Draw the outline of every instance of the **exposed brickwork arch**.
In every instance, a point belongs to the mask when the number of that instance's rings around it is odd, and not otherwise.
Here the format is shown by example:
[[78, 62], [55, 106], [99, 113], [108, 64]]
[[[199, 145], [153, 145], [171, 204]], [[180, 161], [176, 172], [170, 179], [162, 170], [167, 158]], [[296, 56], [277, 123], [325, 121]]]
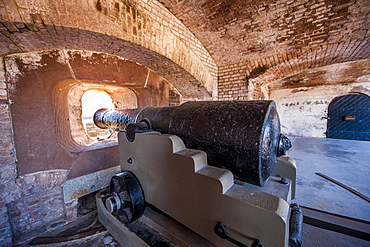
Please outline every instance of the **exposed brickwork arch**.
[[[279, 64], [273, 66], [264, 73], [256, 78], [251, 80], [254, 86], [254, 92], [250, 91], [249, 94], [253, 99], [266, 98], [269, 96], [263, 95], [263, 90], [259, 89], [262, 87], [268, 87], [276, 83], [281, 79], [297, 74], [310, 69], [318, 68], [330, 65], [362, 60], [365, 61], [370, 58], [370, 54], [368, 51], [370, 48], [370, 42], [366, 39], [361, 40], [354, 40], [354, 41], [327, 46], [321, 49], [314, 49], [310, 52], [294, 57], [285, 56], [286, 60]], [[257, 66], [270, 66], [266, 63], [257, 63]]]
[[252, 61], [262, 57], [281, 56], [294, 52], [303, 53], [308, 49], [321, 49], [322, 47], [364, 39], [369, 39], [369, 14], [370, 6], [368, 0], [347, 0], [343, 1], [325, 0], [301, 0], [297, 1], [285, 0], [264, 1], [242, 0], [217, 1], [213, 0], [184, 1], [161, 0], [161, 2], [193, 32], [210, 52], [218, 66], [226, 66], [245, 61]]
[[109, 53], [124, 57], [144, 65], [161, 75], [171, 82], [183, 96], [184, 100], [210, 98], [217, 96], [217, 69], [214, 62], [207, 51], [191, 32], [166, 9], [156, 1], [144, 1], [138, 0], [116, 1], [84, 0], [76, 3], [69, 1], [52, 1], [40, 0], [33, 3], [16, 0], [6, 1], [5, 6], [0, 6], [2, 12], [1, 19], [0, 55], [5, 55], [13, 53], [43, 50], [62, 49], [73, 49], [90, 50]]
[[[238, 63], [233, 65], [221, 66], [220, 69], [219, 94], [221, 99], [242, 99], [262, 99], [267, 98], [267, 91], [263, 89], [272, 85], [282, 79], [300, 73], [305, 70], [322, 67], [330, 65], [354, 61], [360, 61], [370, 59], [370, 43], [369, 39], [360, 39], [326, 46], [294, 51], [287, 53], [264, 57], [249, 61]], [[233, 87], [223, 85], [229, 83], [232, 74], [233, 76]], [[235, 88], [239, 88], [235, 93], [223, 94], [233, 90]]]

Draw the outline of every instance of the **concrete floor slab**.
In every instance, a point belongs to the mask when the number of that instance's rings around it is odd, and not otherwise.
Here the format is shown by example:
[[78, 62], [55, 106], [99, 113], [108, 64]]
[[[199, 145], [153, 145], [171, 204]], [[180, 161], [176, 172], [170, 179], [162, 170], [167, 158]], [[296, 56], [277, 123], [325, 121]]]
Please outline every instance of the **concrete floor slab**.
[[370, 142], [366, 141], [358, 141], [337, 139], [321, 138], [292, 137], [292, 148], [288, 151], [287, 156], [294, 158], [297, 164], [297, 192], [295, 202], [301, 205], [326, 211], [346, 216], [370, 221], [370, 203], [336, 184], [316, 174], [317, 173], [322, 173], [352, 188], [369, 197], [370, 197]]
[[[292, 148], [288, 151], [287, 156], [295, 158], [297, 166], [297, 190], [295, 202], [303, 206], [345, 216], [363, 220], [370, 221], [370, 203], [362, 198], [334, 183], [316, 174], [321, 173], [334, 179], [352, 188], [370, 198], [370, 141], [361, 141], [321, 138], [291, 137], [292, 144]], [[303, 242], [302, 247], [325, 246], [370, 246], [370, 242], [332, 231], [331, 231], [305, 224], [303, 226]], [[370, 225], [367, 225], [362, 231], [370, 234]]]
[[370, 242], [368, 241], [352, 237], [342, 234], [331, 231], [316, 227], [305, 224], [303, 228], [303, 240], [302, 247], [370, 247]]

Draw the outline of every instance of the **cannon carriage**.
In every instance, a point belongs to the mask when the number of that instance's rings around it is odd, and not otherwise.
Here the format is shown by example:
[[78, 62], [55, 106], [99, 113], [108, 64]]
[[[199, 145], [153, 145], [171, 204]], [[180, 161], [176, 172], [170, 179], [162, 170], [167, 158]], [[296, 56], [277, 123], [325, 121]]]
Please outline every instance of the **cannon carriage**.
[[[159, 107], [119, 110], [100, 109], [93, 115], [96, 126], [119, 131], [118, 138], [122, 173], [112, 177], [109, 191], [100, 192], [97, 196], [99, 219], [122, 245], [158, 246], [157, 241], [182, 246], [299, 246], [301, 241], [302, 215], [298, 205], [291, 206], [290, 202], [295, 196], [296, 165], [290, 157], [282, 157], [291, 146], [289, 139], [280, 133], [280, 121], [273, 101], [213, 101], [209, 102], [188, 102], [179, 106]], [[146, 235], [136, 233], [138, 223], [146, 231]]]

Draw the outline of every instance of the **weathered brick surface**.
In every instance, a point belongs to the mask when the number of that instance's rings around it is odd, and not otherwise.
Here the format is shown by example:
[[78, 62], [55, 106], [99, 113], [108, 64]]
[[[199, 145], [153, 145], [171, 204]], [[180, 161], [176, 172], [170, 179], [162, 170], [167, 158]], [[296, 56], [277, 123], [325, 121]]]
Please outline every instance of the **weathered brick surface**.
[[37, 230], [37, 232], [46, 231], [46, 226], [52, 222], [61, 219], [66, 219], [65, 205], [63, 199], [60, 184], [65, 181], [66, 175], [66, 171], [50, 171], [31, 174], [21, 177], [19, 177], [14, 180], [0, 184], [1, 190], [0, 198], [1, 198], [0, 204], [6, 205], [1, 208], [3, 217], [0, 222], [0, 231], [9, 234], [8, 238], [4, 237], [4, 241], [10, 242], [12, 234], [14, 238], [14, 243], [21, 241], [28, 234]]
[[[352, 1], [311, 0], [297, 1], [288, 0], [268, 1], [239, 0], [227, 1], [200, 0], [195, 2], [191, 1], [180, 1], [162, 0], [161, 2], [193, 32], [210, 52], [219, 68], [219, 100], [257, 99], [266, 98], [262, 84], [266, 87], [271, 82], [306, 69], [337, 63], [369, 58], [370, 51], [369, 42], [369, 17], [370, 4], [367, 0]], [[253, 70], [267, 65], [269, 71], [262, 77], [255, 79], [248, 78]]]
[[[368, 39], [354, 40], [347, 43], [343, 43], [327, 46], [320, 49], [311, 49], [303, 50], [289, 54], [280, 54], [268, 57], [262, 57], [262, 58], [246, 62], [233, 64], [219, 67], [219, 99], [224, 100], [251, 99], [264, 99], [269, 97], [263, 93], [261, 87], [269, 87], [281, 79], [288, 76], [300, 73], [308, 69], [321, 67], [337, 63], [341, 63], [350, 61], [365, 60], [370, 57], [370, 44]], [[253, 72], [262, 68], [266, 68], [259, 73], [252, 77]], [[244, 85], [247, 85], [247, 90]]]
[[246, 0], [222, 1], [207, 0], [193, 1], [182, 1], [160, 0], [164, 5], [189, 28], [210, 52], [218, 65], [225, 65], [248, 60], [252, 60], [277, 54], [283, 54], [291, 51], [345, 42], [369, 37], [368, 29], [369, 29], [368, 17], [370, 5], [368, 0], [353, 1], [311, 0], [294, 1], [290, 0], [264, 1]]
[[[60, 218], [71, 221], [77, 217], [77, 199], [65, 205], [61, 195], [61, 183], [66, 179], [67, 169], [74, 165], [68, 174], [81, 175], [81, 169], [78, 164], [90, 159], [86, 155], [78, 162], [70, 161], [68, 168], [60, 167], [63, 159], [57, 153], [64, 152], [60, 147], [60, 143], [48, 151], [46, 150], [52, 146], [49, 142], [57, 142], [53, 135], [57, 128], [61, 134], [61, 128], [55, 127], [53, 122], [54, 114], [60, 117], [62, 115], [56, 113], [61, 104], [53, 109], [51, 100], [53, 86], [61, 80], [79, 77], [86, 72], [86, 66], [82, 66], [78, 62], [82, 60], [84, 65], [90, 65], [98, 62], [102, 68], [96, 76], [103, 72], [108, 66], [113, 66], [112, 72], [108, 72], [108, 76], [116, 73], [119, 80], [132, 86], [135, 82], [146, 86], [149, 90], [154, 91], [163, 98], [156, 100], [152, 99], [148, 93], [145, 98], [151, 102], [168, 103], [168, 96], [167, 83], [157, 75], [145, 68], [144, 77], [139, 81], [135, 80], [141, 78], [139, 73], [141, 66], [129, 61], [107, 54], [86, 51], [68, 50], [23, 53], [6, 56], [5, 61], [6, 66], [2, 73], [6, 70], [7, 74], [5, 87], [9, 93], [2, 102], [0, 115], [2, 123], [0, 128], [1, 142], [0, 158], [2, 167], [0, 171], [1, 195], [8, 207], [4, 212], [7, 217], [2, 217], [1, 232], [9, 232], [13, 235], [15, 243], [21, 242], [33, 234], [47, 230], [47, 225]], [[91, 167], [102, 168], [106, 158], [117, 157], [106, 164], [110, 165], [119, 161], [117, 149], [110, 151], [97, 153], [93, 162], [88, 162]], [[117, 97], [118, 91], [114, 94], [111, 87], [104, 87], [104, 90], [109, 90], [117, 101], [126, 97], [122, 92]], [[37, 117], [25, 117], [37, 103], [41, 103], [41, 107], [36, 107]], [[40, 70], [46, 69], [56, 63], [58, 70], [53, 67], [47, 71], [59, 71], [55, 74], [41, 73]], [[25, 101], [22, 105], [15, 95], [25, 90], [32, 90], [20, 97]], [[32, 73], [40, 74], [47, 79], [44, 85], [38, 80], [38, 76], [32, 78]], [[13, 141], [13, 130], [12, 121], [15, 128], [15, 142], [18, 152], [17, 164]], [[77, 109], [80, 98], [78, 94], [76, 98], [76, 104], [72, 104], [74, 110], [80, 119]], [[70, 64], [67, 76], [60, 78], [61, 71]], [[135, 78], [120, 72], [127, 68], [131, 69]], [[83, 175], [92, 171], [84, 165]], [[41, 108], [48, 115], [40, 117], [39, 112]], [[80, 60], [75, 57], [82, 54], [85, 58]], [[52, 155], [58, 159], [45, 160]], [[34, 158], [41, 158], [37, 162], [31, 163]], [[49, 125], [40, 128], [40, 122]], [[126, 66], [121, 67], [117, 65], [124, 62]], [[36, 169], [25, 172], [24, 168]], [[27, 124], [22, 123], [23, 119], [28, 119]], [[13, 119], [9, 118], [11, 108]], [[51, 121], [45, 121], [47, 117], [51, 117]], [[40, 129], [44, 131], [35, 136]], [[64, 169], [61, 171], [55, 171], [51, 169]], [[31, 79], [23, 79], [27, 76], [31, 76]], [[22, 155], [31, 155], [23, 159]], [[22, 87], [22, 79], [26, 82]], [[122, 102], [115, 103], [118, 107]], [[36, 170], [42, 164], [42, 169]], [[55, 77], [59, 77], [53, 84]], [[108, 180], [111, 176], [104, 176]], [[79, 193], [75, 197], [84, 195]], [[136, 67], [128, 65], [133, 63]], [[82, 94], [83, 88], [78, 93]], [[40, 142], [35, 141], [40, 137]], [[37, 96], [40, 92], [43, 96]], [[33, 102], [31, 108], [29, 102]], [[17, 111], [17, 105], [21, 104]], [[72, 156], [68, 153], [68, 159]], [[72, 132], [69, 127], [68, 133]], [[162, 94], [167, 95], [165, 99]], [[95, 77], [91, 79], [99, 80]], [[61, 88], [67, 92], [66, 88]], [[30, 100], [25, 100], [30, 96]], [[8, 102], [12, 102], [9, 107]], [[92, 65], [91, 70], [95, 69]]]
[[[65, 208], [62, 198], [60, 185], [65, 179], [66, 175], [66, 171], [60, 171], [31, 174], [23, 177], [17, 177], [16, 155], [13, 138], [13, 133], [7, 89], [4, 94], [0, 95], [0, 193], [0, 246], [10, 246], [23, 235], [44, 226], [53, 221], [59, 218], [65, 218]], [[0, 86], [6, 90], [3, 63], [1, 63], [0, 76]]]
[[[215, 80], [217, 73], [216, 63], [220, 68], [220, 74], [225, 67], [241, 64], [250, 67], [234, 77], [232, 92], [222, 85], [231, 79], [219, 77], [220, 99], [243, 99], [256, 97], [263, 98], [256, 82], [256, 91], [246, 93], [242, 76], [247, 77], [250, 71], [264, 64], [275, 66], [289, 61], [289, 66], [294, 66], [294, 59], [300, 59], [300, 55], [311, 53], [319, 49], [329, 51], [329, 55], [323, 54], [323, 59], [312, 56], [309, 63], [317, 65], [324, 61], [337, 62], [333, 53], [341, 53], [342, 49], [350, 51], [346, 61], [367, 57], [369, 53], [368, 43], [369, 33], [369, 4], [367, 0], [355, 1], [307, 0], [303, 1], [282, 0], [265, 2], [236, 0], [231, 2], [223, 2], [204, 0], [195, 2], [183, 1], [161, 1], [171, 12], [167, 11], [158, 1], [122, 1], [112, 2], [88, 0], [77, 3], [58, 1], [49, 2], [39, 1], [31, 6], [27, 1], [9, 1], [0, 9], [4, 13], [2, 25], [3, 41], [8, 44], [3, 50], [3, 55], [13, 51], [41, 50], [47, 48], [66, 48], [72, 45], [79, 49], [99, 50], [131, 56], [126, 50], [131, 46], [112, 41], [110, 37], [116, 37], [147, 48], [168, 58], [187, 70], [194, 78], [186, 77], [177, 69], [160, 59], [155, 60], [142, 53], [134, 58], [155, 70], [175, 84], [182, 77], [183, 83], [177, 85], [187, 92], [186, 83], [202, 84], [216, 96]], [[298, 61], [301, 70], [306, 68], [307, 62]], [[274, 70], [281, 77], [287, 68]], [[186, 26], [176, 20], [171, 13], [175, 14]], [[102, 32], [110, 36], [98, 35]], [[188, 31], [187, 26], [195, 35]], [[183, 100], [192, 98], [187, 96]], [[126, 49], [124, 53], [122, 47]]]
[[174, 90], [170, 90], [169, 95], [169, 105], [172, 106], [176, 106], [180, 105], [181, 101], [180, 103], [180, 94], [178, 93]]
[[[119, 55], [138, 52], [136, 46], [142, 49], [141, 54], [135, 54], [141, 59], [135, 60], [155, 70], [159, 69], [158, 63], [163, 63], [168, 60], [185, 69], [180, 73], [189, 73], [193, 83], [203, 85], [214, 98], [217, 94], [217, 68], [212, 58], [208, 52], [195, 36], [161, 4], [155, 0], [142, 1], [138, 0], [113, 1], [85, 0], [76, 2], [70, 1], [49, 1], [43, 0], [32, 3], [28, 1], [13, 0], [5, 2], [0, 8], [1, 17], [0, 22], [1, 41], [5, 45], [0, 48], [0, 54], [4, 55], [15, 52], [23, 52], [35, 50], [56, 49], [89, 49], [95, 51], [101, 51]], [[181, 80], [185, 82], [187, 78], [180, 74], [180, 78], [172, 77], [167, 79], [171, 79], [175, 82]], [[154, 61], [152, 55], [146, 49], [156, 53]], [[170, 70], [173, 65], [166, 68]], [[161, 75], [165, 72], [159, 71]]]
[[78, 206], [78, 199], [75, 199], [70, 201], [65, 204], [66, 212], [66, 219], [69, 220], [69, 221], [77, 218]]
[[[1, 196], [0, 198], [0, 246], [12, 246], [12, 233], [9, 221], [8, 208], [8, 204], [6, 203], [5, 202]], [[0, 191], [4, 188], [2, 184], [0, 184]]]
[[12, 242], [12, 229], [10, 223], [9, 207], [11, 207], [10, 203], [13, 198], [17, 198], [19, 195], [19, 191], [13, 186], [17, 173], [15, 150], [14, 146], [9, 104], [4, 70], [2, 61], [0, 64], [0, 246], [11, 246]]

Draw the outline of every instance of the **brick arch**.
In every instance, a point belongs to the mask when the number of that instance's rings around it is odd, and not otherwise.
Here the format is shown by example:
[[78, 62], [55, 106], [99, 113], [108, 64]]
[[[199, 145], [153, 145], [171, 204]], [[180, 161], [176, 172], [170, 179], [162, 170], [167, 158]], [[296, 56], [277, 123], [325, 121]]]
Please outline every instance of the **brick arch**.
[[260, 99], [267, 98], [263, 95], [269, 94], [266, 88], [277, 83], [281, 79], [300, 73], [308, 69], [312, 69], [340, 63], [366, 60], [370, 58], [370, 44], [368, 39], [360, 39], [339, 43], [322, 47], [301, 49], [285, 53], [279, 53], [269, 56], [261, 57], [257, 59], [245, 61], [219, 67], [219, 87], [218, 91], [220, 100], [237, 100]]
[[227, 66], [237, 63], [254, 60], [262, 57], [266, 58], [275, 54], [276, 58], [292, 51], [299, 51], [307, 49], [320, 49], [324, 46], [362, 39], [369, 39], [369, 7], [368, 0], [346, 1], [320, 0], [306, 0], [294, 1], [286, 0], [264, 1], [238, 0], [220, 1], [208, 0], [186, 1], [161, 0], [161, 2], [193, 32], [210, 52], [219, 66]]
[[0, 48], [0, 55], [22, 52], [57, 49], [82, 49], [104, 52], [124, 57], [144, 65], [166, 78], [178, 89], [184, 100], [193, 99], [209, 99], [217, 96], [217, 67], [208, 52], [192, 33], [165, 8], [157, 1], [128, 0], [124, 1], [83, 0], [76, 4], [70, 1], [54, 1], [40, 0], [32, 4], [15, 0], [6, 1], [5, 8], [8, 15], [2, 15], [1, 21], [3, 25], [1, 40], [4, 46]]
[[248, 97], [255, 99], [260, 99], [267, 98], [267, 90], [262, 89], [276, 84], [280, 80], [300, 73], [307, 70], [328, 66], [330, 65], [356, 61], [362, 61], [366, 62], [369, 58], [369, 54], [367, 51], [370, 46], [369, 42], [366, 38], [361, 40], [355, 40], [348, 42], [340, 43], [333, 45], [326, 46], [322, 48], [310, 49], [297, 51], [293, 53], [281, 54], [277, 57], [271, 57], [259, 59], [252, 62], [253, 66], [250, 66], [248, 74], [249, 76], [256, 69], [261, 68], [265, 70], [258, 76], [249, 80], [249, 84]]
[[[126, 59], [103, 53], [69, 50], [53, 50], [15, 54], [7, 56], [3, 60], [9, 97], [13, 128], [19, 130], [14, 133], [14, 139], [18, 152], [18, 171], [20, 175], [54, 169], [68, 169], [72, 166], [79, 169], [77, 175], [82, 175], [112, 166], [111, 162], [94, 163], [89, 166], [82, 166], [72, 160], [84, 152], [109, 147], [116, 145], [116, 140], [97, 141], [89, 138], [83, 130], [81, 100], [83, 93], [90, 89], [95, 89], [107, 92], [111, 97], [117, 109], [127, 108], [127, 89], [136, 96], [130, 102], [136, 102], [136, 107], [159, 106], [164, 106], [168, 105], [170, 86], [167, 81], [146, 67]], [[93, 151], [82, 156], [97, 155]], [[69, 152], [75, 153], [74, 158], [68, 156]], [[107, 148], [107, 152], [115, 150]]]

